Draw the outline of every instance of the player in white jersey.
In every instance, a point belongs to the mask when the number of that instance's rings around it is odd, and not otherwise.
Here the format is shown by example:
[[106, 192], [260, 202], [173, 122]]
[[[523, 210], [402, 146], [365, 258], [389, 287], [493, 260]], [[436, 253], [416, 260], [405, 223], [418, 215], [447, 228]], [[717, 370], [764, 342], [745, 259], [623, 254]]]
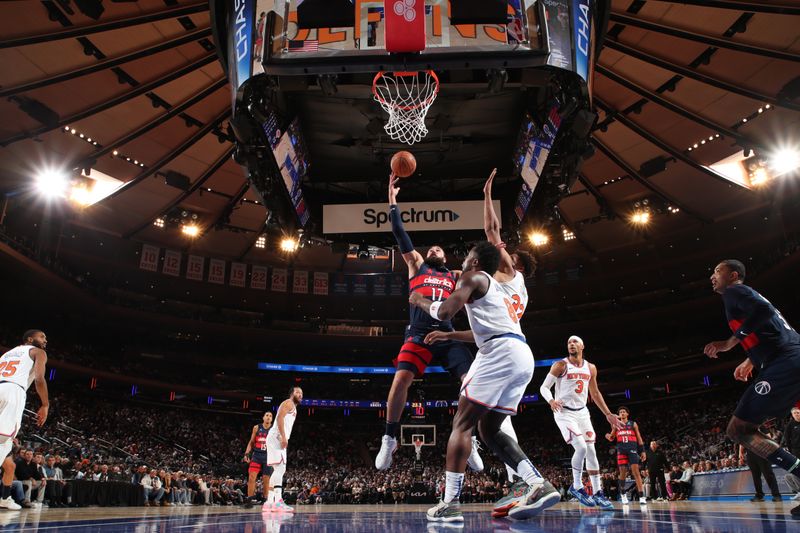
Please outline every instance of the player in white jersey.
[[22, 344], [0, 356], [0, 456], [3, 460], [2, 494], [0, 496], [0, 508], [15, 510], [22, 508], [11, 499], [11, 486], [14, 478], [15, 464], [9, 455], [12, 449], [14, 439], [20, 428], [26, 401], [26, 393], [31, 383], [35, 383], [36, 390], [41, 401], [41, 405], [37, 413], [37, 424], [40, 428], [46, 421], [49, 410], [49, 400], [45, 374], [47, 356], [45, 350], [47, 343], [46, 335], [41, 330], [29, 330], [23, 335]]
[[[500, 263], [493, 277], [500, 283], [500, 287], [510, 300], [520, 321], [528, 304], [528, 294], [524, 281], [534, 276], [536, 269], [536, 260], [530, 253], [520, 250], [513, 253], [508, 252], [500, 234], [501, 225], [494, 209], [491, 191], [496, 169], [493, 170], [484, 187], [484, 229], [488, 241], [500, 250]], [[517, 475], [512, 465], [506, 465], [510, 487], [508, 496], [498, 501], [493, 512], [493, 517], [501, 517], [505, 516], [520, 494], [528, 487]], [[456, 340], [473, 343], [475, 342], [472, 332], [468, 330], [450, 332], [436, 331], [429, 333], [423, 341], [427, 344], [448, 340]], [[500, 429], [518, 441], [510, 416], [505, 418]], [[477, 444], [473, 436], [473, 450], [477, 450]]]
[[454, 292], [444, 301], [433, 302], [416, 293], [410, 295], [409, 302], [425, 311], [438, 320], [450, 320], [461, 308], [466, 308], [473, 336], [480, 349], [463, 382], [459, 404], [447, 448], [445, 493], [441, 502], [427, 511], [428, 520], [446, 522], [463, 521], [458, 499], [461, 491], [467, 459], [471, 450], [471, 435], [477, 424], [483, 442], [505, 463], [512, 465], [529, 486], [509, 512], [509, 517], [521, 519], [536, 515], [560, 500], [560, 495], [535, 469], [516, 441], [500, 429], [502, 422], [510, 415], [516, 414], [517, 406], [533, 375], [534, 363], [532, 352], [525, 341], [513, 303], [493, 277], [499, 266], [501, 252], [489, 242], [482, 242], [472, 248], [464, 262], [462, 275]]
[[267, 511], [273, 510], [277, 511], [294, 512], [293, 508], [285, 504], [282, 498], [282, 484], [287, 464], [287, 451], [288, 443], [297, 415], [297, 408], [303, 400], [303, 390], [295, 385], [290, 391], [289, 398], [281, 403], [277, 413], [275, 424], [270, 428], [267, 438], [267, 465], [273, 467], [273, 472], [269, 482], [270, 488], [266, 501], [263, 506], [262, 510]]
[[[596, 433], [592, 425], [587, 403], [589, 395], [598, 406], [614, 429], [621, 426], [617, 416], [610, 411], [606, 404], [597, 384], [597, 367], [583, 358], [584, 343], [581, 338], [573, 335], [567, 341], [568, 357], [554, 363], [540, 388], [541, 395], [549, 404], [554, 413], [554, 419], [565, 441], [573, 446], [574, 450], [572, 458], [573, 484], [568, 491], [582, 504], [589, 507], [599, 507], [606, 510], [613, 510], [613, 506], [603, 494], [600, 478], [599, 465], [595, 447]], [[589, 496], [584, 489], [582, 481], [584, 461], [592, 484], [593, 496]], [[555, 384], [555, 398], [550, 392]]]

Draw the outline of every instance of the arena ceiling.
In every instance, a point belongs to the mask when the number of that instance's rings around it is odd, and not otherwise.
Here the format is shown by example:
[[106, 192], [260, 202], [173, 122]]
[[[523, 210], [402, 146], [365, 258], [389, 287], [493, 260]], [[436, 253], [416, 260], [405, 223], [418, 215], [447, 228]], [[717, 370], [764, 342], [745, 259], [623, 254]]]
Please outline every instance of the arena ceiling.
[[[31, 187], [33, 176], [47, 168], [90, 167], [125, 183], [106, 199], [70, 215], [72, 222], [128, 238], [219, 256], [247, 257], [264, 252], [252, 246], [265, 227], [266, 209], [247, 184], [242, 168], [230, 158], [234, 148], [227, 124], [231, 109], [231, 92], [214, 50], [207, 2], [163, 0], [80, 2], [43, 0], [0, 2], [0, 190], [12, 195]], [[566, 254], [591, 254], [726, 220], [770, 202], [770, 194], [733, 184], [704, 168], [744, 149], [766, 153], [786, 143], [800, 142], [800, 7], [766, 2], [709, 1], [613, 0], [607, 39], [594, 73], [594, 101], [599, 117], [592, 135], [596, 153], [584, 164], [577, 182], [557, 206], [559, 220], [578, 238], [558, 245]], [[310, 90], [297, 99], [313, 165], [308, 182], [311, 201], [318, 204], [328, 199], [360, 201], [383, 199], [386, 161], [369, 157], [371, 145], [381, 140], [364, 109], [380, 115], [369, 94], [339, 94], [335, 99]], [[490, 167], [500, 166], [501, 183], [511, 181], [511, 147], [521, 121], [513, 86], [491, 97], [444, 100], [450, 136], [458, 136], [457, 149], [421, 156], [435, 176], [413, 185], [419, 198], [475, 198]], [[175, 207], [197, 213], [205, 232], [189, 245], [185, 236], [154, 227], [154, 220]], [[681, 209], [655, 218], [644, 232], [627, 221], [634, 202], [649, 199]], [[186, 191], [166, 184], [164, 176], [172, 172], [190, 178]], [[546, 215], [533, 213], [532, 222]]]

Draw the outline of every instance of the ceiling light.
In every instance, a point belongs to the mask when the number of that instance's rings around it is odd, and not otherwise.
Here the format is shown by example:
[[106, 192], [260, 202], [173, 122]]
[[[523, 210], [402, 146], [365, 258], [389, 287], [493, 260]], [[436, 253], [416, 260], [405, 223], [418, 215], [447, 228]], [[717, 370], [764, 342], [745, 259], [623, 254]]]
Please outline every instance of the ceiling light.
[[65, 197], [69, 184], [69, 179], [67, 175], [64, 171], [55, 169], [45, 169], [35, 176], [36, 187], [41, 194], [48, 198]]
[[79, 206], [83, 207], [87, 207], [93, 203], [93, 198], [91, 190], [84, 184], [74, 185], [70, 192], [70, 200]]
[[650, 215], [649, 211], [641, 210], [637, 210], [632, 214], [631, 218], [631, 222], [638, 225], [645, 225], [649, 223], [650, 219]]
[[255, 243], [255, 247], [260, 249], [264, 249], [266, 246], [266, 235], [262, 235], [257, 238], [257, 239]]
[[198, 236], [200, 232], [200, 228], [195, 224], [186, 224], [182, 226], [182, 233], [190, 237], [194, 237]]
[[546, 245], [549, 241], [549, 236], [545, 233], [538, 231], [533, 231], [529, 236], [529, 240], [532, 245], [537, 247]]
[[160, 218], [155, 219], [153, 223], [153, 225], [159, 228], [164, 228], [165, 224], [165, 219], [162, 217], [158, 217]]
[[286, 237], [281, 240], [280, 247], [281, 251], [289, 253], [293, 253], [298, 249], [299, 245], [297, 239]]
[[793, 172], [800, 168], [800, 149], [793, 147], [788, 147], [779, 149], [771, 154], [769, 158], [769, 165], [776, 176]]
[[770, 177], [766, 169], [762, 167], [759, 167], [751, 173], [750, 178], [750, 183], [752, 186], [759, 187], [764, 185], [768, 182]]

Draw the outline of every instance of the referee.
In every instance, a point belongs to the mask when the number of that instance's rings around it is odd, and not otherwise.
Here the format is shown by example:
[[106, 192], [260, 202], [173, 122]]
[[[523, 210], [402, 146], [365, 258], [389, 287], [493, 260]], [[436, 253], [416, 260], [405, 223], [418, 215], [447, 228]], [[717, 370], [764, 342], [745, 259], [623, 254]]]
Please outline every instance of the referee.
[[647, 462], [649, 474], [649, 489], [650, 499], [656, 500], [656, 482], [658, 482], [659, 492], [658, 501], [662, 501], [666, 499], [668, 495], [666, 490], [665, 469], [667, 465], [666, 458], [662, 451], [660, 450], [657, 442], [654, 440], [650, 442], [650, 448], [651, 452], [647, 454]]

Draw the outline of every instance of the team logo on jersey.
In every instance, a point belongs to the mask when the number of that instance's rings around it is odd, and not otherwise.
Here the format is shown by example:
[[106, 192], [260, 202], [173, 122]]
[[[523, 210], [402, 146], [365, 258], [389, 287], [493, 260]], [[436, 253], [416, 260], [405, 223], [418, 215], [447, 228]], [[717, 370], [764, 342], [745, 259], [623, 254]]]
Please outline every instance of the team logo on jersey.
[[586, 435], [589, 439], [593, 438], [593, 434], [594, 435], [592, 431], [588, 431], [587, 430]]
[[770, 393], [771, 389], [771, 385], [766, 381], [760, 381], [755, 384], [754, 388], [756, 393], [760, 395], [766, 395]]

